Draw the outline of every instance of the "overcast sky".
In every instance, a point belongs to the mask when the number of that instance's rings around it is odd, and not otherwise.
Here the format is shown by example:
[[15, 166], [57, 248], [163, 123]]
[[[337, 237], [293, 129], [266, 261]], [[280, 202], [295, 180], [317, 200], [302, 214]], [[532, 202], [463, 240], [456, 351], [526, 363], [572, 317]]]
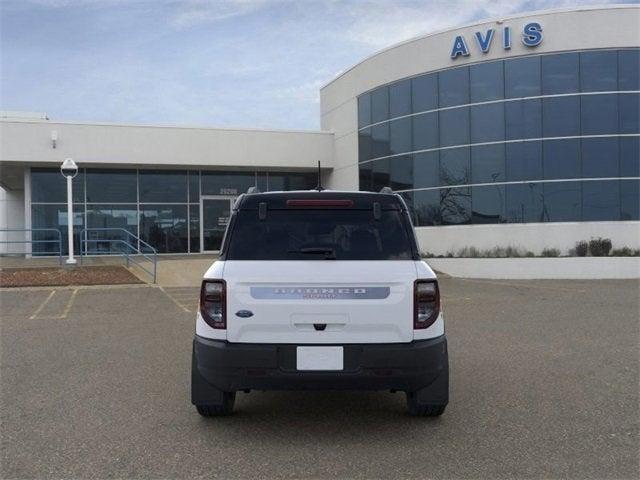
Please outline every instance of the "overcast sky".
[[305, 129], [319, 129], [319, 87], [358, 61], [380, 49], [413, 36], [486, 18], [526, 11], [599, 3], [604, 1], [494, 0], [361, 0], [355, 1], [305, 0], [1, 0], [1, 70], [0, 109], [46, 112], [51, 119], [138, 123]]

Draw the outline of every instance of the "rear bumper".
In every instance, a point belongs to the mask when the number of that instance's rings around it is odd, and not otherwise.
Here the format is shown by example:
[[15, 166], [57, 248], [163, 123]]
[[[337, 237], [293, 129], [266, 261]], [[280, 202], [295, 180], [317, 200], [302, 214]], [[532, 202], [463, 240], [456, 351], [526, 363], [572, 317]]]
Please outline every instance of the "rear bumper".
[[301, 372], [296, 370], [296, 345], [284, 344], [235, 344], [196, 336], [194, 341], [192, 403], [206, 403], [206, 387], [211, 386], [223, 391], [234, 391], [250, 389], [269, 390], [385, 390], [417, 391], [427, 386], [434, 403], [446, 404], [448, 399], [448, 357], [446, 336], [400, 344], [344, 344], [344, 370], [327, 372]]

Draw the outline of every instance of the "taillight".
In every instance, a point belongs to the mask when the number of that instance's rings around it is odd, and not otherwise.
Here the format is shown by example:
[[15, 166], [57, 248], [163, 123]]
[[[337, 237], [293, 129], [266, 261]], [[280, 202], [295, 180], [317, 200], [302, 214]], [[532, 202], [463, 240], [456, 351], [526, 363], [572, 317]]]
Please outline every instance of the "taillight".
[[200, 312], [203, 318], [208, 325], [215, 329], [226, 329], [226, 283], [222, 280], [204, 280], [202, 284], [200, 298]]
[[437, 280], [417, 280], [414, 284], [414, 329], [425, 329], [432, 325], [436, 320], [440, 311], [440, 296]]

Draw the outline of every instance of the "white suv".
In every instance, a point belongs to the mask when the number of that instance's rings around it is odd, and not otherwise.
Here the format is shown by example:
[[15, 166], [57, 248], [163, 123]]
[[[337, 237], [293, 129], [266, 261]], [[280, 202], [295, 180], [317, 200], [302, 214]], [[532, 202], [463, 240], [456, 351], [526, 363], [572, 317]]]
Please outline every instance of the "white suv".
[[406, 391], [408, 410], [412, 415], [435, 416], [443, 413], [448, 402], [448, 355], [438, 283], [432, 270], [421, 259], [407, 207], [399, 195], [388, 193], [305, 191], [244, 194], [239, 197], [234, 206], [218, 260], [206, 272], [202, 285], [192, 357], [192, 402], [202, 416], [226, 415], [232, 411], [237, 391], [266, 390], [360, 389]]

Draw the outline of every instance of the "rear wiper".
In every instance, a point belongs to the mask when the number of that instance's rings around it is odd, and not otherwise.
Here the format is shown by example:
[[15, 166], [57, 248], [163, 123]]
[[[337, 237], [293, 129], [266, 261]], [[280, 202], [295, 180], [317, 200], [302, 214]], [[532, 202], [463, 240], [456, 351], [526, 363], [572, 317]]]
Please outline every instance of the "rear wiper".
[[292, 250], [288, 252], [291, 253], [315, 254], [325, 254], [325, 259], [336, 259], [335, 249], [328, 247], [304, 247], [297, 250]]

